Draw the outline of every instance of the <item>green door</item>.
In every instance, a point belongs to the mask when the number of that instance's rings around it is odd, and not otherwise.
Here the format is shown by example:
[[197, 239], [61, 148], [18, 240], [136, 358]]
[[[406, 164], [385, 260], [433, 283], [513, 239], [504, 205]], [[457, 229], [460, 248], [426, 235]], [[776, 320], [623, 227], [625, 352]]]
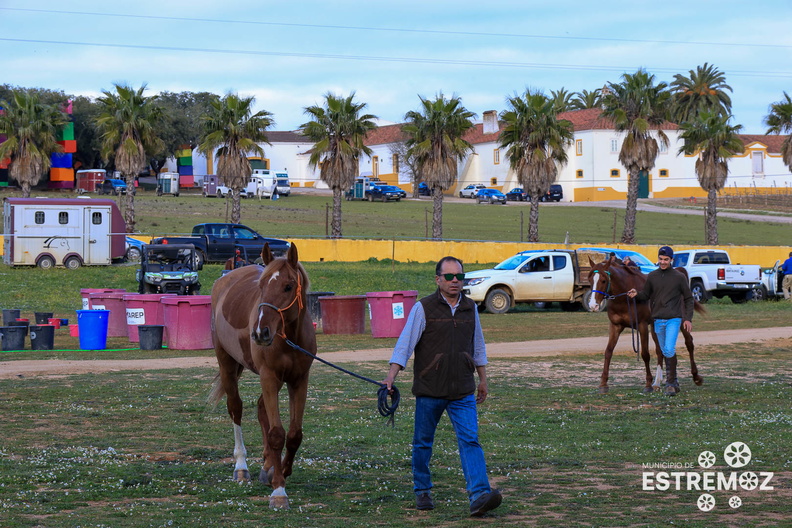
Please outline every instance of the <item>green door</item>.
[[638, 198], [649, 198], [649, 173], [646, 171], [640, 171], [638, 176], [639, 180], [638, 185]]

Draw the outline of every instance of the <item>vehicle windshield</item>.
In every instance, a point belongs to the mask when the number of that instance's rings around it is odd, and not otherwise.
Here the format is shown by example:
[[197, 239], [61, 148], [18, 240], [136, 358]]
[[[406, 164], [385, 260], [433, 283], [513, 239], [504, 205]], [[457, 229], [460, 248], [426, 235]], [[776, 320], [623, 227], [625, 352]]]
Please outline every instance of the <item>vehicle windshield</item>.
[[234, 234], [237, 239], [251, 239], [251, 240], [256, 238], [256, 234], [248, 228], [234, 227]]
[[633, 253], [624, 256], [629, 256], [630, 260], [640, 266], [654, 266], [654, 264], [647, 258], [643, 255], [638, 253]]
[[525, 255], [516, 255], [509, 258], [495, 266], [494, 269], [499, 270], [515, 270], [525, 262], [529, 257]]

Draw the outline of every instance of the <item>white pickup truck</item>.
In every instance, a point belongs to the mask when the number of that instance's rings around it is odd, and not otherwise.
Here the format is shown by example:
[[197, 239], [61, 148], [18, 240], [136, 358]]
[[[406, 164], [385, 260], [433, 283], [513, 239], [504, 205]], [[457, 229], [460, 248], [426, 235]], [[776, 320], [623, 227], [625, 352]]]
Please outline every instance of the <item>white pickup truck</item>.
[[689, 249], [674, 252], [673, 266], [685, 268], [690, 279], [691, 291], [695, 300], [705, 304], [711, 297], [721, 298], [727, 296], [735, 303], [741, 303], [751, 299], [753, 290], [762, 284], [762, 273], [760, 265], [741, 265], [732, 263], [728, 253], [722, 250], [702, 249]]
[[590, 268], [589, 258], [595, 262], [604, 261], [608, 255], [600, 251], [570, 250], [531, 250], [518, 253], [502, 262], [493, 268], [466, 273], [464, 294], [491, 313], [505, 313], [517, 303], [540, 302], [560, 302], [563, 310], [572, 311], [583, 307], [588, 309], [588, 299], [591, 294], [591, 288], [587, 278]]

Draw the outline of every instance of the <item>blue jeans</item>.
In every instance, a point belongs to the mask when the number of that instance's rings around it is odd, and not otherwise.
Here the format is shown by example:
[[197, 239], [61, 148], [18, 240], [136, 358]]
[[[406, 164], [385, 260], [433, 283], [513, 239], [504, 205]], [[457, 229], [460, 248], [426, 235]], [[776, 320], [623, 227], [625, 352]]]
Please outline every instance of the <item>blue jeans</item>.
[[675, 348], [682, 322], [682, 318], [675, 318], [671, 319], [654, 319], [654, 330], [657, 335], [661, 350], [664, 357], [673, 357], [675, 354]]
[[415, 493], [427, 492], [433, 487], [429, 467], [436, 428], [444, 411], [447, 412], [457, 438], [459, 453], [469, 499], [471, 503], [484, 493], [491, 491], [486, 471], [486, 465], [483, 450], [478, 440], [478, 424], [475, 395], [470, 395], [457, 400], [447, 400], [420, 396], [416, 398], [415, 424], [412, 457], [412, 464]]

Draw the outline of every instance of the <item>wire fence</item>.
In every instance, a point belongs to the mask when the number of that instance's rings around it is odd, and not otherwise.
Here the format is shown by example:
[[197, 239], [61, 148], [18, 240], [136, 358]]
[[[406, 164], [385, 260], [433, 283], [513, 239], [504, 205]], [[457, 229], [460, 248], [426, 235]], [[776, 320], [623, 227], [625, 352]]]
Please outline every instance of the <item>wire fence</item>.
[[757, 188], [753, 186], [749, 187], [735, 187], [726, 187], [721, 193], [718, 199], [718, 204], [720, 208], [737, 208], [763, 210], [769, 210], [787, 213], [792, 213], [792, 187], [783, 187]]

